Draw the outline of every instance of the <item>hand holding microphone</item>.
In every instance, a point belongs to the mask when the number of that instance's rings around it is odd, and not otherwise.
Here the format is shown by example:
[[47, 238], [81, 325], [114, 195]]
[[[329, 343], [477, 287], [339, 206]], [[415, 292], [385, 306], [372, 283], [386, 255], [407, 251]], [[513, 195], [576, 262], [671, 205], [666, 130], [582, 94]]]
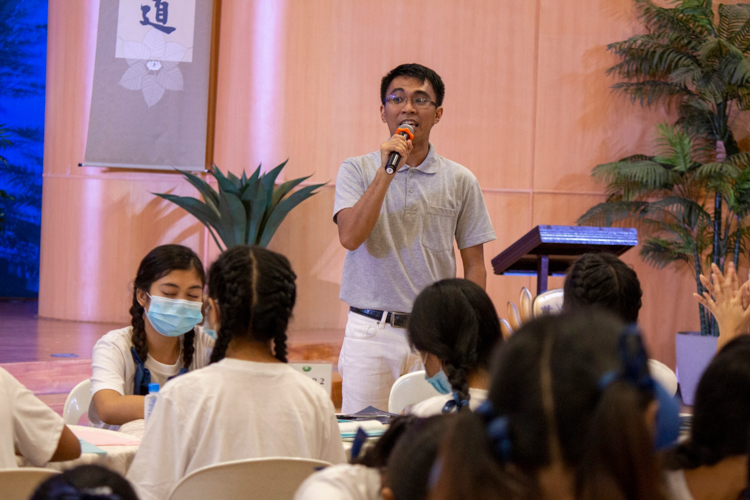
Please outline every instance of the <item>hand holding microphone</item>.
[[385, 148], [391, 148], [394, 146], [390, 143], [399, 137], [403, 138], [405, 140], [399, 141], [401, 147], [396, 150], [391, 149], [386, 163], [384, 167], [387, 174], [392, 175], [397, 171], [401, 159], [407, 157], [411, 149], [411, 145], [406, 142], [406, 140], [412, 140], [414, 136], [414, 130], [412, 124], [405, 123], [400, 125], [393, 137], [381, 147], [381, 151]]

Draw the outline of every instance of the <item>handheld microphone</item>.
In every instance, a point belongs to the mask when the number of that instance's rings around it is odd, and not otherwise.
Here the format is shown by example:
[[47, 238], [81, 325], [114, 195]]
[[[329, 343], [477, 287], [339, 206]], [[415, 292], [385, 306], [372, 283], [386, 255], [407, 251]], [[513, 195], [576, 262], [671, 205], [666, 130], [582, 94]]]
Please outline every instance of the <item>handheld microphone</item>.
[[[401, 159], [401, 155], [393, 150], [390, 154], [387, 162], [385, 166], [385, 170], [387, 174], [391, 175], [395, 173], [398, 165]], [[401, 125], [397, 130], [396, 133], [401, 135], [409, 140], [413, 140], [414, 136], [414, 130], [411, 124], [406, 123]]]

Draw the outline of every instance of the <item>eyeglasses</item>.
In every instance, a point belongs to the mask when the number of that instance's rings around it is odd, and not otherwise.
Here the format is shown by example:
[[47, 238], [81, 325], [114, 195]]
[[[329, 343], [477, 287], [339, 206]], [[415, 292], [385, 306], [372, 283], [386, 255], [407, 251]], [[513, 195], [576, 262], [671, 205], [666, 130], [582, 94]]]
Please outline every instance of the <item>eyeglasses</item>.
[[389, 102], [395, 106], [400, 107], [406, 104], [407, 99], [410, 99], [412, 104], [416, 108], [420, 108], [424, 109], [430, 106], [438, 107], [435, 102], [431, 101], [429, 97], [423, 95], [419, 95], [408, 98], [403, 95], [390, 95], [384, 100], [384, 104]]

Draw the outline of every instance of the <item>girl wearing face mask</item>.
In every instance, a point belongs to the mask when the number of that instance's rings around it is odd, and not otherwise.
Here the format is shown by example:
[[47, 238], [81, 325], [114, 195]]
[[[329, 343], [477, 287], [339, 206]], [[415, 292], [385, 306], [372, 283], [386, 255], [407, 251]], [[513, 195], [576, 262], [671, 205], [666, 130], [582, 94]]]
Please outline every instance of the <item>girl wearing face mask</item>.
[[203, 288], [205, 284], [205, 274], [201, 261], [191, 249], [180, 245], [165, 245], [154, 248], [141, 262], [134, 283], [133, 302], [131, 308], [131, 326], [109, 332], [95, 344], [92, 359], [92, 402], [89, 408], [89, 420], [93, 426], [117, 430], [121, 424], [144, 418], [144, 397], [148, 392], [148, 383], [156, 383], [162, 386], [171, 378], [208, 364], [215, 340], [198, 326], [202, 321]]
[[499, 320], [492, 301], [483, 289], [471, 281], [460, 279], [446, 279], [433, 284], [422, 291], [415, 301], [408, 326], [408, 338], [411, 346], [419, 352], [424, 362], [427, 379], [440, 395], [414, 405], [409, 412], [421, 417], [457, 411], [463, 408], [473, 409], [486, 399], [489, 382], [488, 367], [492, 351], [502, 340]]

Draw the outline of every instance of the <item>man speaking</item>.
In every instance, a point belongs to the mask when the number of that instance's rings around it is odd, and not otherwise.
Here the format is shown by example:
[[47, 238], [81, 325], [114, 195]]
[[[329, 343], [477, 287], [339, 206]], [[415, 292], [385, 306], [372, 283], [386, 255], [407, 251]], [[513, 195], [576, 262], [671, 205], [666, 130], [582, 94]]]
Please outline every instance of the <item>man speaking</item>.
[[409, 348], [405, 328], [414, 300], [422, 289], [438, 280], [456, 277], [456, 262], [453, 246], [454, 237], [460, 250], [465, 278], [486, 287], [483, 244], [493, 240], [495, 236], [478, 181], [468, 169], [439, 155], [429, 141], [430, 131], [441, 120], [443, 113], [444, 84], [437, 72], [418, 64], [404, 64], [390, 71], [381, 81], [381, 120], [388, 125], [391, 137], [376, 152], [345, 160], [338, 172], [333, 220], [338, 226], [340, 242], [348, 251], [345, 259], [340, 296], [350, 307], [338, 368], [343, 380], [342, 413], [354, 413], [370, 405], [386, 410], [391, 386], [400, 375], [422, 368], [421, 359]]

